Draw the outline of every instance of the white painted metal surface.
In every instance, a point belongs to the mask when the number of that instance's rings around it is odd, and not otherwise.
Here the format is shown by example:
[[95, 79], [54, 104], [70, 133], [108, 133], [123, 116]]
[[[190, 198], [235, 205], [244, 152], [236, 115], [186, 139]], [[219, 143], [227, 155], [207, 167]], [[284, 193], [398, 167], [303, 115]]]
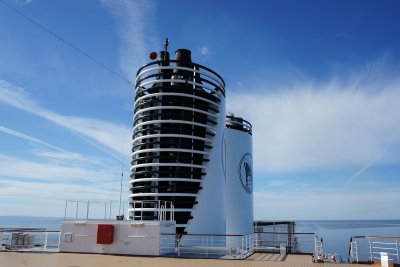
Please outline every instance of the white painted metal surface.
[[227, 128], [225, 131], [226, 161], [226, 234], [248, 234], [253, 233], [253, 179], [252, 148], [252, 137], [249, 133], [234, 129]]
[[[175, 234], [176, 226], [174, 222], [166, 221], [142, 221], [138, 222], [130, 221], [100, 220], [94, 221], [64, 221], [62, 227], [60, 239], [60, 252], [71, 252], [109, 254], [140, 255], [147, 255], [156, 256], [168, 253], [174, 253], [175, 248], [171, 246], [170, 248], [164, 246], [161, 251], [160, 245], [161, 244], [161, 234]], [[99, 224], [110, 224], [114, 225], [114, 239], [112, 244], [97, 244], [97, 232]], [[174, 236], [170, 235], [171, 242], [173, 245]], [[167, 242], [164, 240], [169, 236], [163, 236], [163, 242]]]
[[225, 99], [221, 98], [219, 114], [213, 143], [213, 147], [209, 157], [210, 161], [205, 165], [207, 168], [207, 174], [203, 177], [202, 184], [202, 188], [199, 192], [197, 198], [198, 204], [194, 205], [193, 211], [192, 213], [193, 219], [189, 220], [186, 230], [188, 234], [226, 234], [225, 215], [225, 179], [223, 155], [223, 137], [225, 126]]

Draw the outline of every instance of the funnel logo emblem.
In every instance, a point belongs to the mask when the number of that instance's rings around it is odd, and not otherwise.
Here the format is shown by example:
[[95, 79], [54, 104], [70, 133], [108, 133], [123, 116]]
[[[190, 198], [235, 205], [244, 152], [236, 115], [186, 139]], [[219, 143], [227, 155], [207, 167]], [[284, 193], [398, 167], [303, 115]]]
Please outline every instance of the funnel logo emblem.
[[253, 183], [252, 166], [252, 158], [250, 153], [245, 153], [247, 154], [244, 154], [240, 162], [239, 167], [239, 179], [243, 187], [247, 193], [251, 194], [252, 192]]

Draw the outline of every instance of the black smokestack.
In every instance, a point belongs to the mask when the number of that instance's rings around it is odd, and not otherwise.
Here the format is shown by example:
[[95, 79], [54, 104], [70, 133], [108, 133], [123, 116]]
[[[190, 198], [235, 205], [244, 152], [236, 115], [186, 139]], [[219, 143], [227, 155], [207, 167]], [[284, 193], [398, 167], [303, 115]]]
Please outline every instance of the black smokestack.
[[[178, 49], [175, 53], [175, 66], [178, 67], [184, 67], [188, 68], [193, 69], [193, 64], [191, 58], [191, 51], [186, 49]], [[188, 71], [186, 70], [174, 69], [173, 73], [174, 77], [180, 79], [193, 81], [193, 72]]]
[[191, 51], [187, 49], [178, 49], [175, 53], [175, 60], [180, 61], [176, 63], [176, 66], [187, 67], [189, 67], [189, 69], [192, 65], [191, 55]]

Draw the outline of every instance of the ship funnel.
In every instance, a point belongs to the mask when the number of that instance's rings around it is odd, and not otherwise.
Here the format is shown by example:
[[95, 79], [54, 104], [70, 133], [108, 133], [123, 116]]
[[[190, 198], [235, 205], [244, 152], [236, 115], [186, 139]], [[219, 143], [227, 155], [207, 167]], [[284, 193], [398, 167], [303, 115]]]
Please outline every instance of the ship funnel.
[[169, 64], [170, 57], [169, 52], [165, 51], [160, 51], [159, 53], [161, 61], [162, 60], [166, 62], [164, 63], [169, 63], [164, 65], [168, 66]]
[[191, 56], [191, 51], [186, 49], [178, 49], [175, 53], [175, 60], [180, 61], [176, 63], [176, 66], [187, 67], [191, 67], [192, 63]]

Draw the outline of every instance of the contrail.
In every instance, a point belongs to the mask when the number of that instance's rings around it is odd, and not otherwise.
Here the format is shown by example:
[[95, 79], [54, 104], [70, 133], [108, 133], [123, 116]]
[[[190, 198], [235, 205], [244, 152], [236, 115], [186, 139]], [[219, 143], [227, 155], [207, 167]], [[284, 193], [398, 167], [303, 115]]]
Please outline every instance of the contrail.
[[125, 164], [127, 163], [123, 161], [122, 158], [120, 158], [116, 155], [109, 151], [105, 148], [104, 147], [97, 144], [79, 133], [77, 131], [71, 130], [71, 133], [75, 134], [77, 136], [93, 146], [97, 148], [103, 152], [107, 154], [120, 162]]
[[59, 147], [53, 145], [46, 142], [30, 136], [24, 134], [10, 129], [2, 126], [0, 126], [0, 131], [6, 133], [20, 138], [37, 144], [44, 145], [51, 148], [61, 152], [69, 152]]
[[[2, 101], [12, 106], [30, 113], [41, 117], [69, 130], [84, 140], [89, 144], [99, 149], [103, 152], [116, 159], [121, 162], [123, 160], [108, 150], [103, 146], [101, 146], [90, 140], [94, 140], [109, 147], [116, 151], [118, 150], [114, 148], [114, 144], [110, 143], [107, 139], [114, 137], [109, 135], [105, 139], [97, 137], [91, 133], [92, 130], [91, 126], [84, 126], [81, 130], [81, 121], [90, 124], [94, 122], [91, 120], [79, 118], [63, 116], [52, 111], [44, 108], [39, 105], [25, 94], [23, 89], [14, 86], [4, 81], [0, 80], [0, 102]], [[94, 130], [102, 129], [110, 124], [95, 120]], [[18, 133], [9, 129], [4, 129], [5, 132], [18, 136], [27, 140], [31, 137]], [[38, 142], [42, 144], [47, 143], [34, 138], [29, 140], [33, 142]], [[115, 130], [119, 130], [119, 125], [111, 125]], [[83, 137], [85, 136], [91, 137], [90, 139]]]
[[[2, 126], [0, 126], [0, 131], [17, 137], [37, 144], [43, 145], [58, 151], [66, 153], [73, 153], [71, 152], [66, 150], [48, 143], [39, 139], [27, 135], [10, 129]], [[103, 152], [114, 158], [121, 162], [126, 164], [123, 160], [116, 155], [107, 150], [103, 147], [86, 138], [78, 133], [74, 131], [72, 131], [72, 133], [83, 139], [83, 140], [97, 148]]]
[[[386, 142], [385, 146], [384, 147], [380, 153], [369, 163], [352, 176], [349, 180], [345, 183], [346, 185], [352, 182], [358, 177], [366, 171], [382, 158], [387, 149], [390, 142]], [[392, 138], [389, 139], [392, 140]]]

